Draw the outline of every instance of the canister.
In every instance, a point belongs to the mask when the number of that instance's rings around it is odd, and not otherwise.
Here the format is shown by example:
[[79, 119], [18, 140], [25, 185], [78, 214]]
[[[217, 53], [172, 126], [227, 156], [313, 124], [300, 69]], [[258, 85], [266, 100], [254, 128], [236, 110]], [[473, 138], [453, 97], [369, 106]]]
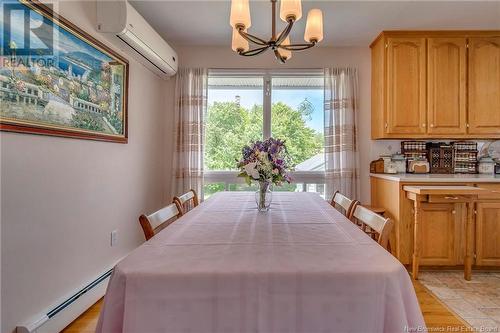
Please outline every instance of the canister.
[[394, 154], [391, 159], [394, 164], [395, 164], [397, 172], [400, 173], [405, 173], [406, 171], [406, 159], [404, 155], [400, 154]]
[[490, 157], [484, 157], [479, 160], [479, 164], [478, 166], [480, 175], [481, 174], [494, 174], [495, 170], [495, 161]]

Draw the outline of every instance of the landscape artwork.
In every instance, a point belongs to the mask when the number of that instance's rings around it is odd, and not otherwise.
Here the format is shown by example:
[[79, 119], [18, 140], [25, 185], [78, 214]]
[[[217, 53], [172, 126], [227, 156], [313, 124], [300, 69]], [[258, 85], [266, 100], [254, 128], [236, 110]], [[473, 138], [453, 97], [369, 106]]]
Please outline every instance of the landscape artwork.
[[51, 135], [127, 143], [127, 105], [128, 61], [63, 18], [57, 15], [53, 9], [34, 1], [25, 1], [17, 2], [1, 0], [3, 14], [0, 17], [2, 29], [2, 48], [0, 70], [0, 130]]

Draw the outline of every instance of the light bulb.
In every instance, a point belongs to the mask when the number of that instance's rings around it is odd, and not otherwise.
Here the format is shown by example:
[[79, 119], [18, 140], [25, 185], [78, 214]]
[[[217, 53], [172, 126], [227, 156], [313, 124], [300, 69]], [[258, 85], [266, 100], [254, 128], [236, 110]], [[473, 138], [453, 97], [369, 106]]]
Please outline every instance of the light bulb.
[[233, 51], [238, 52], [244, 52], [248, 50], [249, 50], [249, 43], [246, 39], [242, 37], [237, 29], [233, 29], [232, 40], [232, 47]]
[[[282, 57], [286, 60], [290, 59], [292, 56], [292, 51], [286, 49], [280, 48], [279, 47], [279, 52]], [[281, 45], [286, 46], [290, 45], [290, 39], [288, 36], [282, 43]]]
[[304, 38], [306, 42], [320, 42], [323, 38], [323, 16], [321, 10], [317, 9], [313, 9], [308, 12], [306, 27], [305, 31]]
[[242, 25], [246, 30], [251, 26], [251, 22], [249, 4], [249, 0], [232, 0], [231, 5], [230, 21], [230, 25], [235, 29], [238, 25]]
[[295, 17], [295, 21], [298, 21], [302, 16], [302, 11], [301, 0], [281, 0], [280, 9], [280, 18], [285, 22], [287, 22], [287, 17]]

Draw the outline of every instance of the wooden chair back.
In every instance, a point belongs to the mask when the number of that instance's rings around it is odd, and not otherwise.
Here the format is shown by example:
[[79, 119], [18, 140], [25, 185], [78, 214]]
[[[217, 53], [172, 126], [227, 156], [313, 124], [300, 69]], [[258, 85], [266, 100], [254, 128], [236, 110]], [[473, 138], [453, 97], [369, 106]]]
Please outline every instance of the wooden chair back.
[[143, 214], [139, 217], [139, 221], [144, 232], [146, 240], [148, 240], [161, 230], [173, 222], [175, 217], [176, 218], [180, 217], [181, 215], [176, 204], [173, 203], [147, 216]]
[[173, 200], [173, 203], [175, 203], [179, 211], [181, 216], [188, 212], [191, 209], [197, 206], [198, 206], [199, 202], [197, 194], [195, 190], [191, 189], [191, 190], [186, 193], [185, 193], [180, 196], [175, 196]]
[[354, 200], [350, 199], [338, 191], [336, 191], [333, 196], [330, 204], [340, 212], [344, 214], [347, 218], [351, 219], [354, 208], [360, 203], [356, 200]]
[[[369, 234], [375, 236], [375, 240], [384, 248], [389, 251], [388, 247], [390, 234], [393, 226], [393, 222], [390, 218], [386, 218], [360, 205], [357, 205], [353, 213], [352, 218], [357, 220], [360, 224], [363, 230]], [[368, 231], [366, 227], [371, 228]]]

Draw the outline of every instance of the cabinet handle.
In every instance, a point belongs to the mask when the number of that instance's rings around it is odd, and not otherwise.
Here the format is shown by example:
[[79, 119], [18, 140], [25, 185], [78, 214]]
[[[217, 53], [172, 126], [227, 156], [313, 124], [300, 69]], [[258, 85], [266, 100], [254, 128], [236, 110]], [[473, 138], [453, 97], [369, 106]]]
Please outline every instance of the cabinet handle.
[[452, 210], [452, 214], [456, 214], [456, 211], [454, 210]]
[[426, 124], [424, 123], [423, 122], [422, 127], [426, 127]]
[[430, 124], [430, 127], [433, 128], [434, 126], [434, 124]]
[[446, 196], [443, 198], [450, 200], [458, 200], [459, 198], [460, 197], [452, 196]]

